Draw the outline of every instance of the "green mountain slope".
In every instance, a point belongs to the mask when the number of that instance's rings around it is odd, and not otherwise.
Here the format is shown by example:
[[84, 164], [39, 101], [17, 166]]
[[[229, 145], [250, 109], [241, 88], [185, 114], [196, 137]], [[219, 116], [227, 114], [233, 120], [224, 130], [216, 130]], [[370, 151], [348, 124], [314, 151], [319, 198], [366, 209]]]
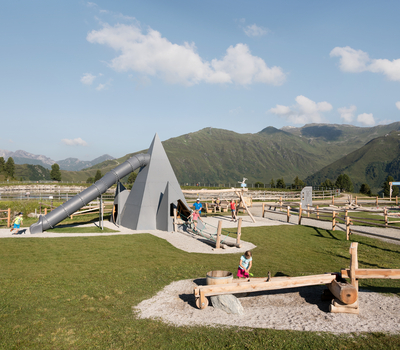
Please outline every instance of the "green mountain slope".
[[373, 192], [379, 191], [383, 183], [388, 175], [393, 176], [395, 180], [400, 180], [400, 133], [397, 131], [393, 131], [384, 136], [378, 137], [372, 140], [361, 148], [343, 157], [312, 175], [306, 179], [307, 183], [317, 185], [324, 181], [327, 178], [335, 180], [339, 174], [346, 173], [352, 180], [356, 190], [358, 190], [362, 183], [367, 183], [371, 188]]
[[[363, 128], [346, 125], [313, 124], [298, 128], [287, 128], [280, 130], [270, 126], [255, 134], [240, 134], [230, 131], [221, 129], [207, 128], [164, 141], [163, 145], [170, 160], [179, 182], [184, 183], [235, 183], [245, 177], [249, 179], [248, 183], [259, 181], [267, 184], [271, 179], [284, 178], [285, 182], [291, 183], [296, 176], [304, 179], [337, 160], [363, 146], [372, 139], [386, 134], [392, 130], [400, 130], [400, 123], [394, 123], [389, 125], [381, 125], [370, 128]], [[68, 172], [71, 180], [86, 180], [89, 176], [93, 176], [98, 168], [104, 174], [124, 161], [134, 153], [120, 158], [104, 162], [79, 172]], [[67, 179], [67, 174], [63, 173], [63, 179]]]

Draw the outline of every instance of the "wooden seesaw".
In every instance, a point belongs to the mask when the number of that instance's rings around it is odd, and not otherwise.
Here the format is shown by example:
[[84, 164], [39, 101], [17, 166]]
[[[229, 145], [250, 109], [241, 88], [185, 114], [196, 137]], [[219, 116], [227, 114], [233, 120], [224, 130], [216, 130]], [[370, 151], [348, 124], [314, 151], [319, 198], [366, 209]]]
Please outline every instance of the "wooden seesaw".
[[[247, 293], [260, 291], [284, 289], [326, 284], [334, 297], [330, 306], [330, 312], [359, 314], [358, 301], [358, 278], [395, 278], [400, 279], [400, 270], [372, 269], [358, 269], [357, 250], [358, 243], [352, 242], [350, 249], [350, 269], [341, 270], [341, 277], [339, 273], [329, 273], [317, 275], [290, 277], [252, 278], [241, 280], [226, 284], [200, 286], [194, 289], [194, 293], [196, 305], [199, 309], [205, 309], [208, 305], [208, 296], [212, 296], [226, 294]], [[347, 277], [351, 279], [351, 284], [342, 279]]]

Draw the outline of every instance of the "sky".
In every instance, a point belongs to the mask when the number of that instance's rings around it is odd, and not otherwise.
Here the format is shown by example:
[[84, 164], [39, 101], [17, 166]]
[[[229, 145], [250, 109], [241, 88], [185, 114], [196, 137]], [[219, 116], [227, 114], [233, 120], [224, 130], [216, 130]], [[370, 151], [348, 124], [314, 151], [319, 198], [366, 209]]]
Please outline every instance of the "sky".
[[56, 161], [71, 157], [87, 160], [106, 154], [116, 157], [148, 148], [156, 132], [162, 141], [208, 127], [226, 129], [241, 133], [256, 133], [267, 127], [301, 126], [311, 123], [348, 124], [365, 127], [400, 121], [400, 43], [399, 1], [298, 1], [209, 0], [105, 1], [17, 1], [0, 1], [0, 129], [0, 149], [12, 151], [21, 150], [50, 157]]

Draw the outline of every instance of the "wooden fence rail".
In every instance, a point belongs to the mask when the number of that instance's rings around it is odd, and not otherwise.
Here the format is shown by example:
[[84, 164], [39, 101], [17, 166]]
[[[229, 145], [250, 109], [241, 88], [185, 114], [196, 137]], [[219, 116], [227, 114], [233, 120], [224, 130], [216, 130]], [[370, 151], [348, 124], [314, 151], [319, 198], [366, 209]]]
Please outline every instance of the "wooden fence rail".
[[[262, 217], [265, 217], [265, 213], [269, 212], [274, 214], [287, 215], [287, 222], [290, 222], [290, 215], [298, 215], [298, 223], [300, 226], [305, 211], [308, 218], [311, 214], [315, 214], [316, 217], [312, 217], [313, 220], [325, 221], [332, 221], [332, 229], [334, 232], [338, 220], [345, 224], [346, 237], [349, 241], [349, 237], [352, 232], [362, 233], [368, 235], [376, 236], [400, 241], [400, 239], [388, 236], [353, 229], [351, 227], [354, 223], [358, 223], [372, 226], [373, 227], [392, 228], [400, 231], [400, 227], [396, 226], [388, 226], [391, 224], [399, 223], [400, 221], [390, 221], [390, 216], [387, 207], [379, 211], [374, 210], [374, 211], [361, 210], [361, 211], [383, 215], [382, 219], [374, 218], [361, 218], [354, 216], [349, 216], [349, 209], [338, 209], [333, 211], [324, 209], [307, 207], [307, 209], [303, 209], [302, 206], [297, 203], [298, 209], [294, 210], [288, 205], [281, 203], [277, 205], [269, 203], [262, 203]], [[344, 216], [338, 215], [338, 214], [343, 212]], [[354, 211], [359, 212], [360, 210]]]

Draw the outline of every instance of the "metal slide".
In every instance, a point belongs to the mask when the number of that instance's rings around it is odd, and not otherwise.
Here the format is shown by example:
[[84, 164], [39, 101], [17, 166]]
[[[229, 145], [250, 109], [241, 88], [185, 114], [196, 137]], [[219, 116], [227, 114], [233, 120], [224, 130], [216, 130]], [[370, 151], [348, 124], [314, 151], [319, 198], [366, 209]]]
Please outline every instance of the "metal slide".
[[30, 226], [30, 233], [32, 234], [41, 233], [46, 230], [53, 227], [60, 222], [105, 192], [109, 188], [119, 180], [138, 168], [145, 166], [150, 162], [150, 154], [139, 154], [130, 158], [126, 161], [107, 173], [99, 180], [91, 186], [86, 189], [55, 209], [45, 216], [40, 216], [38, 222]]

